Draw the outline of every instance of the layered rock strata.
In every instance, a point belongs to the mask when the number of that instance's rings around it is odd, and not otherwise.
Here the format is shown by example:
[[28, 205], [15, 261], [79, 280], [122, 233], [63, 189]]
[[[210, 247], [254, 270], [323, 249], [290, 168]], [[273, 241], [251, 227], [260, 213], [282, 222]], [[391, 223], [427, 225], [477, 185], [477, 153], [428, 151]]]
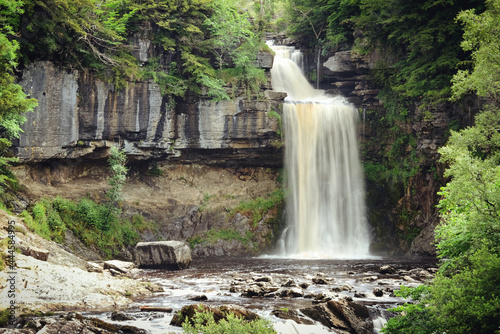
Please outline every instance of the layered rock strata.
[[[99, 80], [90, 73], [62, 70], [46, 60], [32, 64], [23, 74], [21, 83], [26, 93], [40, 102], [34, 113], [27, 114], [28, 121], [23, 125], [23, 133], [15, 146], [16, 155], [24, 162], [38, 162], [57, 159], [75, 159], [83, 157], [91, 159], [101, 159], [107, 156], [107, 149], [114, 143], [120, 143], [129, 157], [138, 160], [155, 158], [160, 159], [172, 158], [179, 162], [194, 161], [210, 164], [224, 164], [227, 160], [244, 162], [246, 166], [281, 166], [281, 154], [277, 144], [280, 139], [278, 119], [267, 116], [271, 110], [278, 111], [285, 95], [271, 91], [265, 91], [262, 98], [250, 100], [244, 96], [239, 96], [230, 101], [212, 102], [205, 96], [188, 95], [175, 101], [161, 94], [159, 86], [151, 81], [129, 83], [128, 87], [117, 91], [113, 85]], [[269, 60], [263, 56], [262, 65], [270, 67]]]

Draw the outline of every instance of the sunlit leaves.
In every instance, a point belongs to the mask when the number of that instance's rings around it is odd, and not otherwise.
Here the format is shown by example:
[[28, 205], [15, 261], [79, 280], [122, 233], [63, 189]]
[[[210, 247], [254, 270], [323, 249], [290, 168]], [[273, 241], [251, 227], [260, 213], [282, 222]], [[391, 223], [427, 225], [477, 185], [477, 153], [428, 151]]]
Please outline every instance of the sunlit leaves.
[[464, 24], [464, 33], [462, 45], [463, 49], [467, 51], [472, 51], [472, 57], [475, 65], [472, 71], [464, 70], [457, 73], [453, 78], [453, 97], [456, 99], [468, 92], [474, 92], [481, 96], [488, 97], [500, 102], [500, 32], [499, 28], [500, 24], [500, 1], [496, 0], [486, 0], [487, 10], [480, 14], [473, 10], [462, 11], [458, 17], [458, 21]]

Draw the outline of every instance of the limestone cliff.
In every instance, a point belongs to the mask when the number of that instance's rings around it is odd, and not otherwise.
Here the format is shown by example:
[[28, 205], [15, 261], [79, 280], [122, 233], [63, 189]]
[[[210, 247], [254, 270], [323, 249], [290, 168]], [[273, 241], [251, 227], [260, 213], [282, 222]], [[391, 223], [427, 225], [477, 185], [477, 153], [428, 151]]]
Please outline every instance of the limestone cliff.
[[[251, 218], [230, 212], [242, 201], [248, 201], [269, 194], [280, 185], [276, 181], [277, 171], [282, 165], [281, 132], [279, 115], [285, 94], [275, 92], [265, 85], [258, 97], [236, 96], [231, 101], [211, 102], [207, 96], [190, 94], [174, 100], [161, 94], [159, 86], [151, 81], [129, 82], [126, 88], [119, 89], [99, 79], [89, 72], [63, 69], [48, 61], [36, 61], [23, 71], [20, 83], [27, 94], [40, 102], [34, 112], [26, 115], [28, 119], [14, 149], [22, 164], [14, 168], [14, 172], [27, 188], [33, 203], [37, 198], [61, 196], [76, 199], [89, 195], [98, 200], [103, 200], [107, 189], [106, 178], [108, 173], [106, 161], [111, 145], [122, 147], [127, 155], [131, 170], [124, 192], [123, 210], [125, 215], [141, 214], [157, 223], [158, 229], [155, 235], [143, 235], [144, 240], [197, 240], [195, 254], [212, 255], [247, 254], [271, 246], [269, 242], [277, 236], [275, 228], [265, 222], [277, 218], [277, 212], [265, 215], [256, 223]], [[211, 231], [235, 231], [242, 239], [221, 240], [215, 245], [205, 237]], [[139, 37], [136, 42], [139, 61], [146, 61], [155, 49]], [[264, 53], [259, 55], [257, 60], [261, 67], [269, 71], [272, 66], [272, 55]], [[148, 176], [148, 169], [153, 165], [162, 175]], [[22, 201], [13, 205], [20, 211], [27, 205]], [[130, 255], [125, 250], [122, 257], [130, 260]]]
[[241, 95], [230, 101], [210, 102], [207, 97], [190, 95], [176, 101], [171, 100], [160, 93], [160, 88], [153, 82], [130, 82], [127, 88], [119, 90], [88, 73], [64, 70], [47, 61], [33, 63], [23, 74], [21, 84], [29, 95], [40, 102], [34, 113], [27, 114], [28, 121], [23, 126], [23, 132], [16, 146], [16, 155], [24, 162], [38, 162], [56, 159], [72, 159], [81, 158], [98, 159], [106, 156], [106, 149], [114, 142], [121, 143], [128, 157], [138, 160], [151, 159], [172, 159], [178, 162], [195, 161], [210, 164], [224, 164], [230, 161], [252, 166], [281, 166], [282, 155], [277, 143], [280, 139], [277, 119], [266, 116], [271, 110], [278, 111], [284, 95], [266, 90], [262, 99], [251, 100]]

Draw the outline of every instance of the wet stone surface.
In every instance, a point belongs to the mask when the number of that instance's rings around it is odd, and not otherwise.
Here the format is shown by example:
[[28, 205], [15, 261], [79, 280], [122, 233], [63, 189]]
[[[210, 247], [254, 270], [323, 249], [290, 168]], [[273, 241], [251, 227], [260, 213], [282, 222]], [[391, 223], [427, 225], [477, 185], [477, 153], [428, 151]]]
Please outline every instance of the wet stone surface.
[[[136, 299], [133, 307], [123, 312], [135, 319], [119, 322], [148, 330], [152, 333], [176, 333], [183, 332], [181, 328], [170, 325], [173, 317], [184, 307], [195, 304], [202, 304], [212, 308], [231, 304], [241, 306], [263, 317], [271, 319], [279, 333], [292, 333], [294, 329], [302, 333], [342, 333], [346, 331], [363, 333], [372, 331], [376, 332], [391, 314], [385, 310], [405, 301], [393, 294], [402, 286], [417, 286], [432, 278], [436, 265], [435, 260], [417, 260], [413, 259], [377, 258], [358, 260], [303, 260], [266, 257], [262, 258], [212, 258], [194, 259], [189, 269], [180, 271], [146, 270], [140, 279], [163, 286], [164, 291], [147, 298]], [[172, 313], [138, 311], [141, 306], [173, 309]], [[93, 315], [103, 320], [113, 322], [110, 311]]]

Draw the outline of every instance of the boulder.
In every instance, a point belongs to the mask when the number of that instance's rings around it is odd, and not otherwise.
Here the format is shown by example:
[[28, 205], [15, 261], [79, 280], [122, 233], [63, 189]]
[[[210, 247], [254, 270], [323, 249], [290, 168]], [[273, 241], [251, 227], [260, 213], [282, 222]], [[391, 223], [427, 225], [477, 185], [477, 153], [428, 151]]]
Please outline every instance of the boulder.
[[112, 321], [126, 321], [135, 320], [135, 317], [132, 316], [123, 312], [115, 311], [113, 311], [110, 317]]
[[297, 310], [290, 309], [286, 308], [277, 308], [279, 309], [275, 309], [270, 313], [273, 315], [277, 317], [278, 318], [286, 320], [292, 320], [299, 324], [301, 324], [312, 325], [314, 322], [300, 315]]
[[188, 296], [188, 300], [195, 301], [208, 301], [208, 297], [205, 295], [194, 295], [189, 297]]
[[110, 260], [104, 262], [104, 269], [113, 269], [123, 274], [128, 274], [131, 269], [135, 268], [135, 264], [132, 262], [123, 261], [117, 260]]
[[382, 274], [396, 274], [396, 269], [393, 267], [389, 265], [384, 265], [379, 268], [379, 273]]
[[304, 293], [303, 292], [300, 288], [296, 287], [285, 288], [281, 287], [277, 292], [277, 294], [281, 297], [287, 297], [296, 298], [303, 297]]
[[103, 272], [103, 267], [97, 263], [88, 261], [86, 267], [88, 272], [92, 272], [101, 273]]
[[314, 320], [318, 321], [327, 327], [358, 334], [372, 334], [373, 328], [373, 324], [370, 318], [370, 314], [368, 309], [366, 306], [347, 300], [343, 300], [335, 301], [331, 300], [324, 304], [320, 304], [309, 308], [301, 309], [301, 312]]
[[191, 251], [187, 243], [180, 241], [158, 241], [154, 242], [141, 242], [136, 245], [135, 250], [135, 262], [139, 268], [163, 268], [176, 270], [188, 268], [191, 261]]
[[22, 252], [23, 255], [30, 256], [38, 260], [45, 261], [47, 261], [49, 256], [49, 251], [40, 249], [35, 247], [29, 247], [25, 248], [21, 248]]
[[300, 310], [303, 314], [314, 320], [319, 322], [325, 326], [329, 328], [334, 328], [347, 331], [350, 329], [347, 323], [331, 312], [328, 307], [324, 304], [320, 304], [315, 306], [306, 308]]
[[314, 284], [320, 285], [324, 285], [328, 284], [328, 283], [325, 278], [321, 277], [315, 277], [311, 279]]
[[350, 301], [342, 300], [340, 301], [329, 301], [327, 304], [328, 309], [334, 314], [344, 320], [349, 326], [351, 330], [349, 331], [359, 334], [372, 334], [373, 330], [373, 322], [371, 321], [369, 309], [364, 305]]

